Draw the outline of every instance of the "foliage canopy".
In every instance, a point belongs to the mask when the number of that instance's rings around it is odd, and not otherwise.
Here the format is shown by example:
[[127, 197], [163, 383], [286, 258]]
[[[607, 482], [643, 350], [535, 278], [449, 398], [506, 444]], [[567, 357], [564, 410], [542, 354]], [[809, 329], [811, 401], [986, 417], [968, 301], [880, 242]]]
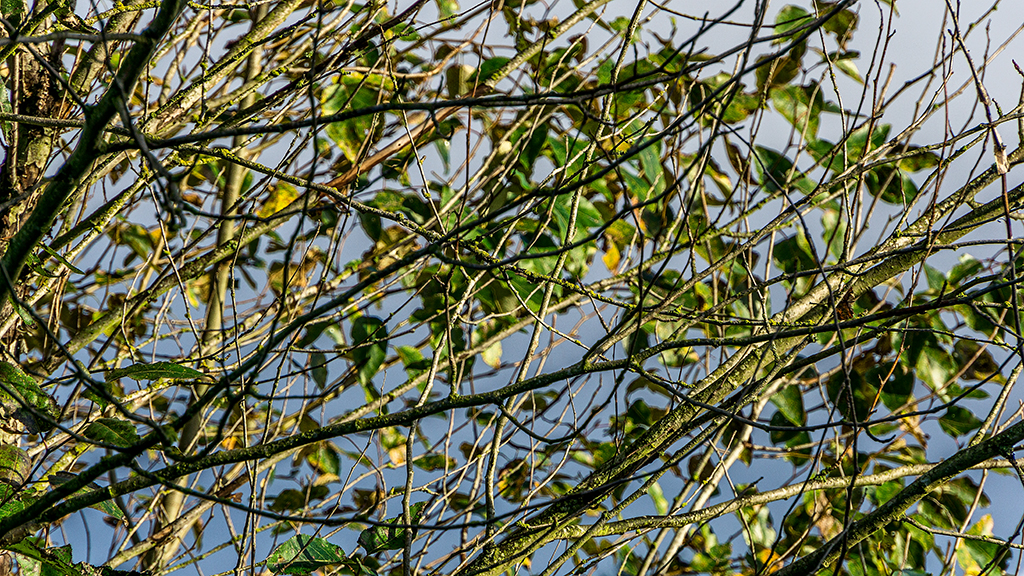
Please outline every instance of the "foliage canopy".
[[[986, 509], [1012, 492], [990, 471], [1024, 476], [1014, 456], [1024, 424], [1010, 408], [1024, 358], [1018, 285], [1022, 185], [1012, 185], [1024, 152], [1024, 98], [1010, 109], [989, 68], [1020, 84], [1005, 56], [1021, 43], [996, 8], [1022, 16], [1019, 6], [894, 6], [887, 2], [737, 3], [703, 15], [651, 1], [510, 2], [301, 0], [240, 4], [177, 0], [94, 3], [4, 0], [0, 116], [6, 158], [0, 173], [0, 570], [39, 575], [265, 571], [274, 574], [745, 574], [984, 574], [1010, 570], [1016, 520]], [[902, 58], [923, 36], [937, 40], [933, 58]]]

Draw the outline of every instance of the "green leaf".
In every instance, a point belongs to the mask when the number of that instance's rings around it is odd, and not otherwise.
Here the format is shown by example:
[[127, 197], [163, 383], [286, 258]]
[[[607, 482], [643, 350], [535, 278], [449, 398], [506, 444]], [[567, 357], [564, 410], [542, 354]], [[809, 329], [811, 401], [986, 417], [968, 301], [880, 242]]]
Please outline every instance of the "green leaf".
[[[28, 565], [35, 565], [38, 576], [92, 576], [96, 574], [107, 574], [85, 563], [72, 563], [72, 550], [70, 545], [51, 548], [44, 548], [29, 539], [25, 539], [7, 548], [19, 554], [19, 565], [23, 576], [27, 574], [26, 569]], [[25, 559], [29, 559], [29, 563], [23, 563]]]
[[337, 476], [340, 472], [340, 459], [337, 450], [332, 443], [328, 441], [318, 443], [306, 455], [307, 462], [317, 471], [321, 473]]
[[[805, 9], [794, 5], [787, 5], [782, 8], [776, 17], [776, 21], [775, 30], [776, 34], [784, 34], [788, 32], [799, 28], [811, 22], [813, 18]], [[782, 43], [786, 41], [785, 37], [774, 40], [774, 43]]]
[[855, 62], [860, 55], [859, 51], [837, 51], [829, 54], [828, 59], [840, 72], [856, 81], [860, 84], [863, 84], [863, 79]]
[[450, 170], [451, 146], [451, 140], [440, 138], [433, 141], [435, 149], [442, 161], [443, 168], [446, 174]]
[[[956, 557], [966, 574], [983, 574], [983, 568], [989, 566], [995, 559], [1000, 567], [1005, 568], [1007, 564], [1009, 557], [998, 543], [969, 539], [963, 539], [956, 550]], [[994, 522], [991, 515], [986, 515], [966, 532], [971, 535], [992, 537]], [[990, 573], [1001, 573], [998, 569]]]
[[[846, 153], [849, 159], [854, 162], [859, 160], [867, 153], [873, 151], [886, 143], [888, 135], [891, 130], [891, 125], [887, 124], [879, 124], [872, 127], [871, 123], [867, 123], [850, 134], [846, 142], [845, 147]], [[871, 129], [870, 138], [869, 137], [869, 129]]]
[[[811, 156], [823, 167], [837, 173], [844, 171], [847, 167], [860, 160], [867, 151], [876, 149], [885, 143], [891, 128], [888, 124], [875, 125], [869, 137], [868, 131], [871, 125], [865, 125], [853, 131], [843, 143], [837, 146], [826, 140], [818, 140], [808, 143], [807, 149]], [[893, 170], [893, 166], [885, 166], [889, 171]]]
[[914, 153], [914, 154], [901, 159], [898, 164], [900, 169], [909, 172], [916, 172], [933, 168], [939, 165], [940, 161], [939, 156], [935, 153], [929, 150], [924, 150], [915, 146], [908, 146], [897, 150], [903, 154]]
[[[575, 228], [571, 237], [574, 239], [586, 235], [589, 230], [603, 223], [600, 213], [592, 203], [585, 198], [580, 198], [575, 224]], [[552, 213], [558, 225], [560, 238], [565, 238], [571, 217], [571, 207], [568, 202], [556, 201], [553, 207]], [[646, 183], [644, 187], [650, 187]]]
[[984, 267], [982, 263], [970, 254], [964, 254], [959, 257], [959, 262], [951, 268], [947, 276], [947, 280], [951, 287], [957, 287], [965, 280], [973, 279]]
[[899, 169], [888, 166], [879, 166], [868, 173], [865, 182], [873, 196], [877, 196], [886, 203], [897, 205], [903, 205], [911, 203], [916, 197], [918, 193], [917, 187], [911, 179], [903, 174]]
[[18, 27], [20, 24], [27, 10], [27, 4], [25, 0], [2, 0], [0, 3], [0, 11], [5, 19], [9, 21], [11, 26]]
[[[719, 111], [720, 107], [703, 108], [704, 111], [714, 111], [715, 115], [701, 114], [700, 119], [706, 125], [719, 121], [729, 124], [739, 123], [760, 107], [760, 97], [742, 91], [744, 87], [741, 83], [736, 89], [730, 89], [728, 97], [723, 100], [728, 104], [724, 111]], [[733, 76], [724, 72], [693, 84], [689, 91], [689, 100], [693, 106], [699, 105], [716, 91], [727, 83], [736, 80]]]
[[0, 360], [0, 423], [15, 421], [24, 426], [27, 431], [33, 434], [52, 429], [56, 420], [59, 416], [59, 410], [54, 399], [45, 392], [32, 377], [23, 372], [19, 366]]
[[454, 99], [458, 98], [468, 93], [472, 86], [471, 81], [471, 77], [475, 74], [475, 70], [472, 66], [461, 64], [453, 64], [446, 69], [446, 87], [449, 98]]
[[848, 420], [863, 421], [869, 417], [875, 408], [878, 395], [879, 378], [872, 370], [876, 363], [870, 358], [862, 355], [852, 361], [848, 374], [844, 371], [837, 372], [830, 377], [826, 385], [828, 397], [839, 412]]
[[631, 19], [621, 16], [615, 18], [610, 22], [608, 24], [611, 29], [616, 32], [623, 32], [627, 30]]
[[459, 3], [455, 0], [435, 0], [437, 5], [439, 14], [441, 19], [446, 19], [456, 15], [459, 10]]
[[269, 507], [270, 510], [279, 513], [300, 510], [306, 505], [306, 497], [303, 491], [295, 489], [285, 489], [276, 495], [273, 502]]
[[[7, 89], [6, 82], [0, 80], [0, 112], [7, 114], [13, 114], [13, 109], [10, 97], [10, 91]], [[0, 126], [5, 142], [8, 146], [11, 142], [11, 138], [13, 131], [13, 124], [8, 121], [2, 121]]]
[[654, 194], [659, 195], [664, 191], [666, 182], [659, 156], [659, 146], [655, 145], [650, 145], [645, 148], [638, 154], [641, 164], [643, 175], [648, 181]]
[[890, 361], [877, 365], [867, 376], [868, 381], [875, 382], [881, 382], [886, 378], [880, 397], [883, 404], [891, 410], [896, 410], [901, 408], [911, 401], [915, 382], [914, 374], [903, 364], [897, 364], [894, 369], [894, 363]]
[[115, 381], [95, 382], [91, 385], [83, 392], [83, 396], [91, 401], [101, 408], [105, 408], [110, 405], [110, 400], [116, 400], [124, 397], [123, 388], [118, 381], [114, 380]]
[[[786, 454], [786, 459], [798, 465], [802, 465], [809, 460], [811, 439], [807, 431], [786, 430], [794, 424], [779, 410], [772, 417], [770, 423], [775, 429], [770, 431], [769, 436], [772, 443], [777, 446], [783, 446], [792, 450]], [[797, 445], [804, 447], [796, 450]]]
[[[648, 200], [650, 191], [649, 185], [645, 180], [638, 175], [627, 169], [621, 169], [619, 172], [627, 190], [632, 194], [640, 201], [644, 201]], [[558, 209], [556, 204], [557, 209], [564, 213], [566, 219], [569, 212], [569, 206], [563, 205]]]
[[393, 30], [394, 34], [404, 41], [411, 42], [417, 41], [421, 38], [416, 29], [416, 27], [408, 23], [399, 23], [394, 26]]
[[[338, 345], [344, 345], [344, 336], [339, 329], [337, 323], [331, 320], [323, 320], [325, 321], [314, 322], [307, 325], [305, 335], [297, 342], [298, 346], [305, 347], [309, 347], [315, 343], [321, 336], [329, 336], [334, 343]], [[335, 338], [340, 337], [340, 342]]]
[[813, 181], [805, 177], [801, 177], [799, 171], [794, 169], [793, 163], [785, 156], [771, 149], [760, 146], [755, 146], [755, 163], [759, 177], [759, 182], [768, 192], [789, 191], [793, 186], [807, 193], [812, 192], [816, 186]]
[[811, 84], [807, 86], [800, 86], [788, 85], [771, 89], [770, 93], [774, 106], [787, 121], [795, 127], [797, 131], [807, 139], [812, 141], [816, 138], [820, 123], [820, 115], [826, 108], [821, 89], [818, 85]]
[[353, 347], [350, 353], [352, 361], [357, 369], [357, 376], [361, 385], [365, 387], [371, 384], [372, 378], [376, 375], [386, 356], [388, 337], [388, 333], [383, 320], [373, 316], [362, 316], [354, 320], [350, 333]]
[[950, 436], [957, 437], [965, 435], [979, 428], [982, 423], [972, 412], [965, 408], [958, 406], [950, 406], [945, 413], [939, 420], [940, 427]]
[[929, 288], [933, 290], [941, 290], [946, 284], [946, 279], [944, 274], [939, 270], [927, 264], [923, 264], [925, 274]]
[[[369, 565], [365, 563], [368, 560], [364, 557], [356, 556], [347, 560], [346, 567], [356, 576], [377, 576], [376, 563]], [[371, 563], [374, 559], [370, 559]]]
[[[772, 86], [784, 86], [793, 81], [801, 72], [803, 56], [806, 52], [806, 42], [800, 42], [782, 56], [767, 54], [757, 59], [760, 64], [755, 72], [759, 93]], [[767, 60], [771, 61], [762, 63]]]
[[528, 174], [532, 173], [537, 159], [541, 153], [546, 143], [550, 127], [548, 123], [543, 123], [539, 125], [532, 124], [524, 126], [512, 134], [511, 141], [519, 152], [518, 159], [520, 166]]
[[347, 559], [342, 548], [329, 542], [322, 538], [299, 534], [283, 543], [270, 554], [267, 560], [267, 568], [275, 574], [306, 575], [314, 571], [328, 566], [347, 563]]
[[22, 511], [34, 502], [35, 498], [31, 497], [30, 492], [17, 488], [5, 483], [0, 483], [0, 519], [6, 518]]
[[[815, 270], [818, 266], [813, 256], [809, 242], [801, 230], [798, 234], [781, 240], [777, 242], [773, 251], [773, 259], [778, 267], [785, 273], [790, 274]], [[806, 293], [814, 281], [813, 275], [805, 275], [793, 280], [788, 280], [784, 283], [792, 287], [793, 297], [799, 297]]]
[[[393, 525], [402, 523], [402, 515], [384, 521], [384, 525], [373, 526], [362, 531], [358, 538], [358, 543], [366, 549], [368, 554], [375, 554], [385, 550], [394, 550], [403, 548], [405, 544], [407, 529]], [[411, 524], [418, 524], [426, 503], [419, 502], [410, 505], [410, 516]]]
[[82, 435], [91, 440], [126, 448], [131, 446], [138, 442], [139, 436], [134, 425], [129, 421], [116, 418], [101, 418], [89, 424]]
[[452, 468], [457, 466], [457, 461], [453, 458], [447, 456], [440, 454], [424, 454], [416, 457], [413, 463], [418, 468], [428, 471], [442, 470], [446, 468]]
[[738, 513], [744, 518], [746, 529], [741, 531], [748, 546], [752, 547], [756, 545], [767, 548], [771, 548], [774, 544], [776, 536], [776, 532], [772, 527], [770, 512], [767, 506], [758, 506], [743, 509]]
[[952, 357], [934, 338], [919, 335], [910, 340], [913, 348], [912, 352], [918, 352], [917, 346], [921, 346], [916, 357], [915, 367], [917, 376], [933, 390], [939, 392], [941, 397], [947, 394], [940, 389], [958, 373], [958, 367]]
[[269, 188], [269, 193], [257, 212], [257, 216], [261, 218], [268, 218], [288, 208], [301, 194], [297, 188], [285, 182], [279, 182]]
[[[882, 484], [866, 492], [869, 500], [877, 506], [883, 504], [896, 496], [899, 492], [903, 490], [904, 486], [902, 480], [897, 479]], [[876, 473], [883, 471], [876, 469]]]
[[479, 68], [472, 79], [475, 82], [483, 83], [489, 81], [493, 75], [505, 66], [510, 60], [508, 57], [494, 57], [486, 60], [481, 63]]
[[[662, 351], [659, 355], [659, 361], [669, 367], [677, 367], [689, 365], [700, 361], [700, 357], [696, 351], [691, 347], [686, 347], [682, 348], [676, 348]], [[659, 321], [656, 327], [656, 333], [660, 341], [670, 340], [679, 326], [678, 323]], [[692, 292], [688, 291], [686, 295], [692, 295]], [[656, 386], [655, 389], [661, 389]], [[658, 278], [661, 280], [665, 278]]]
[[321, 391], [326, 387], [328, 375], [326, 355], [321, 352], [312, 352], [309, 359], [311, 376]]
[[154, 238], [146, 228], [138, 224], [123, 224], [111, 228], [108, 234], [115, 243], [127, 246], [133, 251], [125, 258], [124, 263], [127, 264], [137, 257], [143, 260], [147, 259], [154, 248]]
[[77, 274], [84, 274], [86, 273], [76, 267], [60, 254], [45, 244], [41, 244], [40, 247], [69, 270]]
[[699, 541], [703, 542], [702, 550], [697, 551], [690, 562], [690, 569], [697, 573], [722, 574], [728, 574], [733, 573], [730, 569], [732, 550], [731, 544], [727, 542], [719, 544], [716, 536], [707, 524], [702, 524]]
[[[377, 103], [378, 92], [356, 77], [342, 77], [338, 82], [325, 89], [321, 98], [322, 111], [326, 115], [335, 114], [342, 111], [369, 107]], [[331, 123], [326, 128], [326, 133], [349, 161], [353, 163], [357, 161], [359, 152], [373, 127], [374, 116], [369, 114], [343, 121]]]
[[991, 377], [997, 382], [1005, 383], [1005, 379], [999, 372], [999, 366], [989, 350], [982, 350], [979, 344], [970, 340], [959, 340], [954, 344], [953, 357], [957, 365], [963, 372], [962, 377], [969, 380], [980, 380]]
[[31, 477], [32, 462], [27, 452], [16, 446], [9, 444], [0, 444], [0, 482], [15, 488], [19, 488], [25, 484]]
[[203, 379], [206, 375], [197, 370], [171, 362], [157, 362], [146, 364], [138, 364], [109, 371], [105, 375], [105, 380], [109, 382], [126, 377], [137, 381], [166, 379], [181, 380]]
[[[848, 9], [843, 9], [824, 22], [822, 26], [825, 31], [835, 35], [841, 46], [850, 38], [857, 27], [859, 16], [854, 12]], [[835, 6], [835, 2], [823, 2], [819, 1], [815, 3], [821, 13], [829, 11]]]
[[[112, 517], [122, 521], [125, 521], [125, 514], [117, 504], [109, 498], [92, 505], [90, 507], [101, 511]], [[48, 481], [52, 487], [60, 486], [76, 478], [75, 474], [63, 471], [60, 471], [48, 476]], [[106, 491], [100, 485], [94, 482], [90, 482], [87, 486], [75, 492], [72, 496], [79, 496], [91, 493], [97, 491]]]
[[[519, 308], [519, 303], [514, 294], [503, 279], [495, 275], [485, 274], [484, 285], [477, 294], [481, 307], [489, 314], [495, 314], [504, 315], [513, 313]], [[474, 347], [505, 327], [505, 322], [487, 321], [474, 330], [472, 343]]]
[[655, 509], [659, 515], [666, 515], [668, 512], [669, 504], [659, 484], [655, 482], [648, 488], [648, 494], [654, 503]]
[[785, 417], [787, 421], [796, 426], [803, 426], [806, 422], [806, 415], [803, 403], [803, 398], [799, 385], [791, 385], [783, 388], [777, 393], [772, 396], [770, 400], [778, 409], [781, 414]]
[[565, 173], [568, 178], [579, 173], [584, 167], [585, 154], [589, 141], [581, 138], [570, 138], [566, 136], [548, 134], [547, 145], [543, 151], [557, 166], [566, 166]]
[[638, 353], [650, 347], [650, 334], [645, 330], [637, 330], [632, 333], [622, 340], [622, 346], [625, 353], [630, 355]]
[[840, 216], [839, 210], [835, 209], [825, 209], [822, 213], [821, 221], [824, 234], [824, 238], [828, 243], [828, 250], [837, 260], [843, 257], [844, 247], [846, 240], [847, 220]]
[[410, 378], [414, 378], [430, 368], [430, 363], [417, 348], [406, 345], [396, 347], [397, 354], [405, 370]]
[[809, 154], [819, 165], [828, 170], [838, 173], [843, 170], [844, 161], [840, 151], [832, 142], [822, 139], [817, 140], [813, 140], [807, 143], [807, 150]]
[[[26, 326], [31, 327], [35, 327], [36, 325], [35, 319], [22, 305], [12, 302], [12, 305], [19, 317]], [[36, 266], [34, 269], [37, 273], [43, 274], [41, 267]]]

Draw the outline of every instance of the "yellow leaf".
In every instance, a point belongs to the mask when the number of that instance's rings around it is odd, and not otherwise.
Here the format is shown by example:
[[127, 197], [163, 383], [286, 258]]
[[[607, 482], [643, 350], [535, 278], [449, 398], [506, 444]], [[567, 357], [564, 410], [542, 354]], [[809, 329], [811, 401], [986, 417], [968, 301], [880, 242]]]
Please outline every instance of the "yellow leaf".
[[[965, 540], [961, 540], [957, 542], [956, 555], [957, 560], [963, 569], [965, 576], [979, 576], [982, 572], [983, 564], [988, 564], [992, 556], [984, 551], [984, 549]], [[982, 536], [993, 536], [994, 522], [991, 515], [986, 515], [967, 531], [968, 534]]]
[[501, 363], [502, 347], [501, 342], [499, 341], [494, 344], [482, 352], [481, 355], [482, 360], [489, 366], [496, 369], [500, 367]]
[[210, 290], [210, 276], [205, 274], [187, 283], [186, 294], [191, 304], [197, 307], [205, 303], [209, 300]]
[[608, 270], [614, 273], [617, 271], [621, 257], [620, 253], [615, 243], [610, 240], [606, 242], [605, 254], [602, 259]]
[[270, 188], [270, 194], [267, 200], [262, 205], [257, 214], [260, 218], [266, 218], [286, 208], [299, 197], [299, 191], [292, 185], [279, 181], [276, 185]]
[[388, 450], [388, 452], [390, 459], [395, 466], [400, 466], [406, 463], [406, 445], [402, 444]]
[[768, 549], [761, 549], [756, 554], [760, 564], [765, 565], [772, 564], [767, 569], [767, 573], [775, 572], [781, 569], [783, 565], [782, 562], [783, 558], [779, 553]]

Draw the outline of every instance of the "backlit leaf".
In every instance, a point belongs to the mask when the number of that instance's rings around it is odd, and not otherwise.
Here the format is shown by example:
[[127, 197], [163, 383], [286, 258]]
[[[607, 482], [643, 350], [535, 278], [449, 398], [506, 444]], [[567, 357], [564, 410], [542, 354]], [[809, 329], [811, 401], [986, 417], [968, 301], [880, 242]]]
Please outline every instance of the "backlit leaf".
[[[402, 523], [402, 515], [384, 521], [382, 525], [373, 526], [362, 531], [359, 536], [358, 543], [366, 549], [368, 554], [375, 554], [387, 550], [395, 550], [404, 547], [409, 528], [394, 525]], [[415, 525], [419, 522], [426, 504], [422, 502], [410, 504], [410, 522]]]
[[362, 316], [354, 320], [351, 330], [352, 349], [350, 354], [357, 371], [359, 382], [364, 386], [368, 385], [377, 373], [386, 356], [388, 337], [388, 333], [383, 321], [379, 318], [371, 316]]
[[171, 362], [156, 362], [147, 364], [140, 363], [106, 372], [105, 378], [108, 383], [126, 377], [137, 381], [150, 380], [157, 380], [165, 378], [176, 380], [199, 379], [205, 378], [205, 374], [197, 370]]
[[267, 568], [275, 574], [305, 575], [328, 566], [345, 563], [347, 559], [344, 550], [322, 538], [300, 534], [283, 543], [272, 552], [267, 559]]
[[90, 423], [82, 433], [88, 439], [120, 447], [128, 447], [134, 445], [140, 438], [134, 425], [126, 420], [115, 418], [101, 418]]

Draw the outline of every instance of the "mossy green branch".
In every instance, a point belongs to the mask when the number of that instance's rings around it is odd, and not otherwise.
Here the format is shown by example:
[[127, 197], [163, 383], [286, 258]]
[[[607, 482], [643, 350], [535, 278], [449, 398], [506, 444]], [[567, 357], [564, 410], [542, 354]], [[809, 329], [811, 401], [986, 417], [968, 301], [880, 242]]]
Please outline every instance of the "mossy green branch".
[[[756, 506], [791, 498], [800, 494], [820, 490], [848, 488], [851, 483], [850, 478], [840, 477], [832, 477], [794, 484], [777, 489], [735, 498], [716, 505], [682, 514], [662, 516], [642, 516], [608, 523], [589, 533], [592, 538], [663, 528], [681, 528], [685, 526], [708, 521], [747, 507]], [[875, 474], [857, 476], [853, 482], [854, 487], [877, 486], [897, 479], [925, 474], [935, 469], [940, 464], [920, 464], [904, 466]], [[589, 527], [585, 525], [571, 525], [563, 528], [553, 535], [552, 539], [577, 539], [587, 533]], [[1005, 460], [995, 459], [976, 464], [972, 469], [985, 469], [1006, 468], [1011, 465]]]
[[88, 175], [97, 158], [103, 155], [104, 131], [111, 120], [133, 92], [143, 71], [149, 66], [151, 57], [185, 5], [185, 0], [164, 0], [153, 20], [125, 56], [116, 76], [97, 104], [86, 110], [86, 120], [79, 137], [78, 145], [41, 193], [37, 205], [10, 243], [0, 263], [4, 272], [0, 277], [0, 303], [5, 302], [13, 291], [12, 282], [16, 282], [27, 260], [36, 246], [53, 225], [64, 204], [84, 177]]
[[[206, 457], [180, 463], [155, 472], [149, 477], [137, 476], [102, 490], [91, 492], [69, 499], [62, 504], [49, 500], [44, 508], [33, 506], [29, 512], [13, 515], [0, 521], [0, 533], [18, 526], [26, 517], [45, 523], [117, 496], [130, 493], [159, 483], [159, 479], [171, 480], [222, 465], [258, 460], [317, 442], [346, 435], [398, 426], [410, 426], [426, 417], [455, 410], [499, 403], [510, 397], [588, 374], [620, 370], [627, 367], [628, 361], [624, 359], [594, 364], [578, 363], [558, 371], [542, 374], [494, 391], [465, 396], [448, 397], [397, 413], [348, 421], [326, 426], [261, 445], [218, 452]], [[109, 469], [127, 464], [125, 458], [157, 445], [148, 435], [138, 444], [117, 455], [102, 460], [100, 464]], [[94, 474], [84, 473], [80, 477], [96, 478]]]

